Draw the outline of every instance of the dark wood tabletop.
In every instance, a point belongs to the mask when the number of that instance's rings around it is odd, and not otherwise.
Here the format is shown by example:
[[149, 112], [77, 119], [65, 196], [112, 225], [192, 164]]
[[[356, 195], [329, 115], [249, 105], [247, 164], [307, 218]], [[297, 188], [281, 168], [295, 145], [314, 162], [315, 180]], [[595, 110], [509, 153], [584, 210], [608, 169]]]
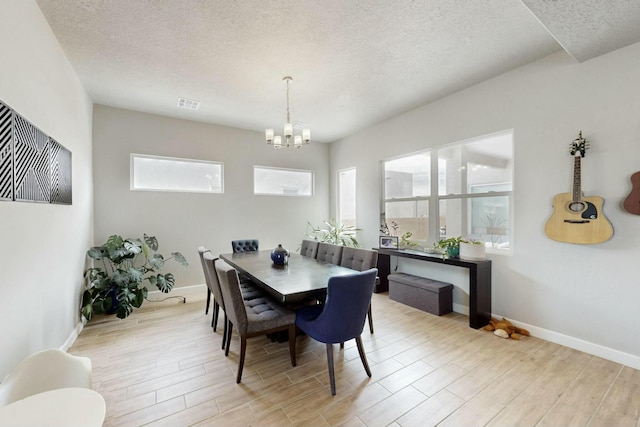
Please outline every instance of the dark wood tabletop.
[[257, 284], [266, 290], [277, 299], [284, 303], [294, 303], [324, 295], [326, 291], [328, 281], [330, 277], [354, 274], [355, 270], [328, 263], [320, 262], [315, 259], [292, 253], [287, 265], [275, 265], [270, 258], [271, 251], [266, 250], [252, 252], [221, 254], [221, 258], [237, 270], [247, 275]]

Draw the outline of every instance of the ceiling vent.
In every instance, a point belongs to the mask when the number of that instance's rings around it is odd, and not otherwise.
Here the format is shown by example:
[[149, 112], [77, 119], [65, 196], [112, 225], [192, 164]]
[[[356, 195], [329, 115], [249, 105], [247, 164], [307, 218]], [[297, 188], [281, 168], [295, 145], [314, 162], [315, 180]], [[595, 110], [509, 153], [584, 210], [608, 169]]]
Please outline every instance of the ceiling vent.
[[178, 100], [177, 107], [192, 110], [196, 110], [199, 108], [200, 102], [196, 100], [187, 99], [185, 98], [179, 97]]

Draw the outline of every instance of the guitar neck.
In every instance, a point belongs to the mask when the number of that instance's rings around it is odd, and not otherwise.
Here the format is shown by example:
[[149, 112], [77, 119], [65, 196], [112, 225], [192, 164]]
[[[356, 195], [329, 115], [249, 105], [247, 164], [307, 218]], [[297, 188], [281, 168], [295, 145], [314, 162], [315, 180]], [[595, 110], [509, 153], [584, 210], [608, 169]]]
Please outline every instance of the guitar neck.
[[582, 197], [581, 186], [581, 156], [577, 155], [578, 156], [574, 156], [574, 165], [573, 180], [573, 184], [572, 201], [577, 202], [581, 201]]

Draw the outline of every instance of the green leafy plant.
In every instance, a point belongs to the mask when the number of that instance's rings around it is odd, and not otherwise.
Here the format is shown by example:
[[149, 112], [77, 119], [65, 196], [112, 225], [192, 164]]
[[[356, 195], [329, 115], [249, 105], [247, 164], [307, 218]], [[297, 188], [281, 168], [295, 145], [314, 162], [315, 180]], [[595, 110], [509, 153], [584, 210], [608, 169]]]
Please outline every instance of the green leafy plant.
[[462, 236], [457, 236], [444, 239], [440, 240], [434, 244], [434, 249], [437, 251], [442, 253], [444, 258], [449, 257], [458, 257], [460, 248], [460, 243], [477, 244], [484, 244], [483, 242], [478, 240], [472, 239], [463, 239]]
[[189, 264], [186, 259], [180, 252], [173, 252], [171, 257], [166, 259], [160, 254], [156, 252], [159, 246], [156, 237], [144, 234], [144, 239], [130, 238], [125, 239], [118, 235], [111, 235], [103, 245], [91, 248], [87, 252], [87, 256], [93, 260], [102, 262], [102, 267], [90, 267], [84, 273], [87, 283], [82, 302], [81, 313], [88, 320], [92, 318], [94, 314], [115, 313], [118, 318], [124, 319], [136, 308], [140, 307], [149, 292], [142, 282], [147, 281], [164, 293], [170, 292], [175, 284], [175, 279], [172, 273], [162, 274], [158, 273], [164, 266], [165, 262], [173, 259], [185, 267]]
[[305, 235], [318, 241], [328, 243], [345, 246], [360, 247], [359, 243], [356, 237], [356, 232], [361, 230], [353, 226], [347, 226], [342, 224], [338, 224], [335, 219], [330, 219], [332, 220], [322, 222], [326, 225], [326, 228], [316, 227], [309, 222], [308, 223], [312, 230], [311, 233], [305, 233]]
[[445, 239], [441, 239], [434, 244], [434, 249], [443, 254], [443, 258], [452, 257], [458, 256], [460, 243], [463, 240], [461, 236], [452, 237]]
[[419, 244], [409, 239], [412, 237], [412, 232], [408, 231], [401, 236], [400, 237], [400, 243], [399, 243], [401, 247], [410, 248], [419, 246], [417, 245]]

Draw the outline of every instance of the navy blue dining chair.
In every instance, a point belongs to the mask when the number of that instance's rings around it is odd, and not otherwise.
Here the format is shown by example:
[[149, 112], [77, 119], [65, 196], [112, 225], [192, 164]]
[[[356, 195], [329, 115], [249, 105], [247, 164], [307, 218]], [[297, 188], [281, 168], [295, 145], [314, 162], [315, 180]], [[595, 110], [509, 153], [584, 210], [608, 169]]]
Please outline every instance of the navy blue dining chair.
[[325, 304], [321, 304], [300, 308], [296, 313], [296, 325], [311, 338], [326, 344], [328, 366], [332, 395], [336, 394], [334, 367], [333, 358], [333, 344], [342, 343], [351, 339], [355, 339], [361, 360], [368, 376], [371, 377], [371, 372], [368, 365], [361, 338], [366, 316], [370, 305], [375, 279], [378, 273], [376, 267], [368, 270], [345, 276], [337, 276], [329, 279]]

